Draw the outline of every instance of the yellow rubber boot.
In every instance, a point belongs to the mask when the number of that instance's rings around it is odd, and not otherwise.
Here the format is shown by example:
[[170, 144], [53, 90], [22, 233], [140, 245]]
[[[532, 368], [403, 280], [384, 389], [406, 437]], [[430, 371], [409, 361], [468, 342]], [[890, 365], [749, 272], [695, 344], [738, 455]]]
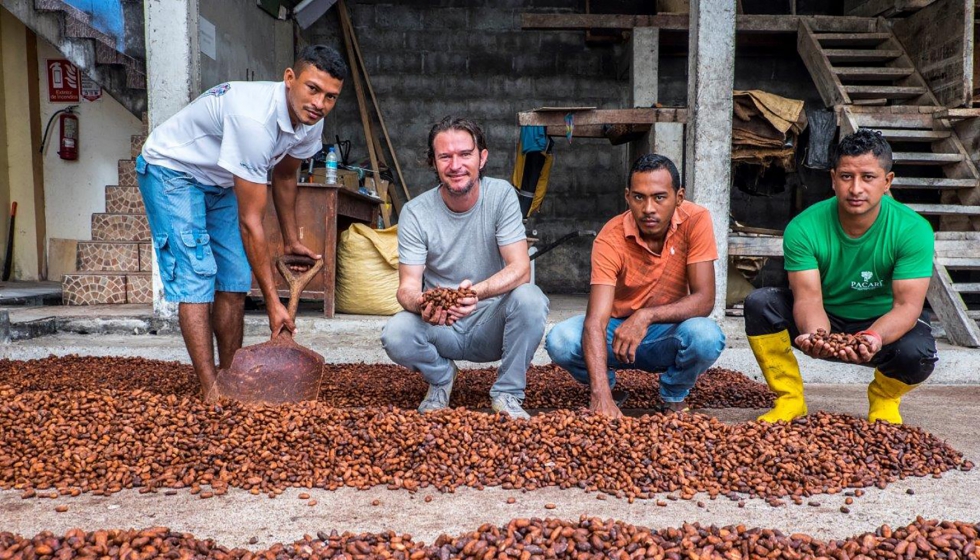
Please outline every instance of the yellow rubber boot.
[[788, 331], [784, 330], [777, 333], [747, 337], [751, 347], [770, 389], [778, 395], [771, 411], [758, 417], [759, 421], [768, 422], [789, 421], [807, 414], [803, 383], [797, 359], [793, 353]]
[[872, 423], [878, 420], [883, 420], [892, 424], [903, 424], [899, 409], [901, 397], [916, 387], [918, 385], [908, 385], [896, 379], [885, 376], [879, 370], [875, 369], [874, 374], [874, 380], [869, 384], [867, 392], [869, 403], [868, 421]]

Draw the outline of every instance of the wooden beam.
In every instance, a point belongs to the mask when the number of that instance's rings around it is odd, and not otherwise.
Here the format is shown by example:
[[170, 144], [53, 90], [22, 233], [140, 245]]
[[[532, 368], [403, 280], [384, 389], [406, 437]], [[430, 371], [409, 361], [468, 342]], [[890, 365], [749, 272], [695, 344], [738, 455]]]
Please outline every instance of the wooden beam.
[[779, 257], [783, 256], [782, 241], [782, 237], [754, 236], [730, 234], [728, 240], [729, 256], [756, 256]]
[[[685, 14], [633, 15], [597, 14], [557, 14], [523, 13], [521, 17], [523, 29], [552, 30], [573, 30], [604, 29], [627, 30], [637, 27], [656, 27], [664, 30], [687, 31], [689, 26], [689, 17]], [[755, 15], [745, 15], [741, 14], [736, 16], [736, 32], [767, 32], [796, 33], [801, 20], [809, 21], [815, 31], [826, 32], [850, 32], [857, 33], [876, 31], [876, 19], [863, 17], [831, 16]]]
[[[578, 110], [569, 111], [574, 114], [574, 126], [613, 124], [650, 124], [661, 122], [685, 123], [687, 119], [687, 110], [683, 108], [638, 108], [636, 109]], [[519, 126], [559, 126], [564, 127], [566, 111], [530, 111], [518, 113]]]

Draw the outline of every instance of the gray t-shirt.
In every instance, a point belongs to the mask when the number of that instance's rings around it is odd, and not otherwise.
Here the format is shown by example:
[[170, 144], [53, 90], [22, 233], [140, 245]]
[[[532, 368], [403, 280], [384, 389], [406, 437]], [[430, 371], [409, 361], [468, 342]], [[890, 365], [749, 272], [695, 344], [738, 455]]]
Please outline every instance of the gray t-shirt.
[[485, 177], [481, 179], [479, 200], [470, 210], [460, 213], [452, 212], [442, 199], [438, 188], [434, 188], [413, 199], [403, 207], [398, 226], [398, 243], [399, 263], [407, 265], [424, 265], [423, 290], [435, 287], [456, 287], [466, 278], [477, 284], [497, 273], [506, 266], [498, 248], [526, 239], [517, 195], [513, 186], [505, 180]]

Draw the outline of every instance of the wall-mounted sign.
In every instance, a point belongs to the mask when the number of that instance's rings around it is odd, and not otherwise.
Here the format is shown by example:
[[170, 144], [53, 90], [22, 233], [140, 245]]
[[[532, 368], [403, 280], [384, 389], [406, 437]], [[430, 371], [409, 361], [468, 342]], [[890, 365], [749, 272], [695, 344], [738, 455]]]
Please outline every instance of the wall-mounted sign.
[[213, 60], [216, 60], [216, 29], [214, 24], [203, 17], [199, 17], [199, 44], [201, 53], [207, 56]]
[[80, 82], [78, 69], [66, 59], [47, 59], [47, 69], [49, 96], [49, 102], [56, 103], [78, 103], [80, 93]]
[[81, 97], [89, 101], [96, 101], [102, 97], [102, 87], [97, 83], [86, 75], [82, 73], [81, 78]]

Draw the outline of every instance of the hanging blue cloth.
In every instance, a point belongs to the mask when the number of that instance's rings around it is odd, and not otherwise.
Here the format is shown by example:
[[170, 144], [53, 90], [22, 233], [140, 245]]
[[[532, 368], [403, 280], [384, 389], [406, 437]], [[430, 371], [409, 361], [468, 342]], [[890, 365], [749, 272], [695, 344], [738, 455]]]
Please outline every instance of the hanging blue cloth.
[[521, 126], [521, 137], [522, 153], [541, 152], [546, 150], [548, 142], [546, 131], [544, 126]]

